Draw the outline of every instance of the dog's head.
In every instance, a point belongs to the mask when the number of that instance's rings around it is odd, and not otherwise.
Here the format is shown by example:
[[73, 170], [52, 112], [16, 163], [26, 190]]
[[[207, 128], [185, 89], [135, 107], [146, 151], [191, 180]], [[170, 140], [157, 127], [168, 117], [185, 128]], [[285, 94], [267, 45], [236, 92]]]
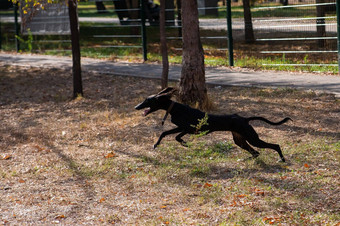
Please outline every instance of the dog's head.
[[144, 116], [161, 109], [164, 109], [165, 105], [172, 96], [176, 91], [174, 88], [170, 87], [167, 88], [154, 95], [152, 95], [147, 98], [141, 103], [134, 107], [137, 110], [145, 109], [144, 114]]

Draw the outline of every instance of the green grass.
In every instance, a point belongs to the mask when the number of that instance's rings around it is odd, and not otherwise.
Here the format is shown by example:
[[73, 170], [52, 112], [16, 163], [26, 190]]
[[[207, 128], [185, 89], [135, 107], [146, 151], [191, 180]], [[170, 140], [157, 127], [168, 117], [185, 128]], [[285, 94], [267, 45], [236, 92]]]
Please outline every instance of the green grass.
[[[256, 160], [240, 161], [238, 159], [244, 157], [243, 153], [227, 154], [236, 150], [230, 144], [224, 142], [210, 145], [203, 141], [194, 144], [188, 149], [181, 148], [172, 142], [161, 146], [159, 157], [161, 161], [156, 164], [152, 173], [140, 174], [138, 177], [148, 177], [152, 175], [159, 181], [170, 183], [178, 183], [182, 185], [190, 185], [195, 192], [198, 205], [210, 206], [209, 208], [219, 208], [222, 203], [226, 204], [232, 209], [233, 217], [228, 218], [220, 225], [241, 224], [255, 224], [260, 222], [273, 223], [287, 222], [299, 224], [308, 222], [312, 224], [322, 222], [326, 219], [332, 222], [338, 222], [340, 218], [334, 213], [316, 213], [307, 207], [322, 200], [314, 196], [313, 191], [319, 191], [323, 184], [329, 184], [332, 176], [327, 173], [317, 173], [312, 169], [333, 155], [339, 155], [338, 143], [326, 143], [322, 138], [309, 145], [304, 144], [296, 146], [291, 146], [286, 154], [294, 158], [295, 164], [291, 166], [285, 164], [281, 165], [269, 165], [276, 153], [264, 154]], [[229, 165], [234, 165], [237, 161], [240, 166], [230, 172], [226, 172], [220, 176], [230, 178], [231, 184], [236, 183], [235, 187], [227, 187], [223, 184], [210, 182], [212, 174], [217, 173], [220, 164]], [[288, 208], [287, 203], [300, 203], [292, 210], [281, 215], [277, 212], [274, 216], [261, 215], [261, 211], [266, 212]], [[278, 172], [271, 175], [272, 179], [264, 175], [270, 173], [271, 171]], [[307, 184], [299, 180], [303, 178], [309, 178]], [[264, 172], [255, 174], [250, 172], [258, 170]], [[281, 195], [284, 191], [290, 195]], [[261, 205], [253, 205], [257, 202], [261, 202]], [[324, 157], [320, 159], [319, 155]]]

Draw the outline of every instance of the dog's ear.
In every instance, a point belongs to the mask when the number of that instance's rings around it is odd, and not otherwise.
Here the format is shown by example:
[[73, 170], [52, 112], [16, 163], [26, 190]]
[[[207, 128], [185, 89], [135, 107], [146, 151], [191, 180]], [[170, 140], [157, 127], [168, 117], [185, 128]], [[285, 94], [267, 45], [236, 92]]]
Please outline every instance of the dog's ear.
[[160, 92], [156, 95], [167, 94], [174, 91], [175, 89], [172, 87], [168, 87], [160, 91]]
[[166, 96], [170, 98], [177, 93], [177, 89], [172, 87], [167, 87], [169, 88], [166, 88], [159, 92], [156, 96], [158, 97], [162, 96]]

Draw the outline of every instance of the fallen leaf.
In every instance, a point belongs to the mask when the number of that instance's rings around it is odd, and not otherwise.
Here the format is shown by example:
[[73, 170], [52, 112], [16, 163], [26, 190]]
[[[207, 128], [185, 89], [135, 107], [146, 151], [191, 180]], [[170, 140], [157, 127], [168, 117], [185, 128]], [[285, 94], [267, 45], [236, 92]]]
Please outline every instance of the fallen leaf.
[[255, 189], [255, 194], [259, 196], [264, 196], [265, 194], [265, 192], [259, 189]]
[[240, 194], [235, 197], [242, 198], [246, 197], [246, 195], [244, 194]]
[[209, 183], [205, 183], [203, 187], [205, 188], [210, 187], [214, 186], [213, 185]]
[[232, 204], [230, 204], [231, 207], [235, 207], [237, 204], [235, 200], [234, 199]]
[[105, 198], [102, 198], [98, 201], [101, 203], [105, 201]]
[[159, 208], [163, 209], [166, 209], [167, 207], [168, 206], [164, 205]]
[[270, 221], [270, 222], [274, 219], [271, 217], [265, 217], [264, 216], [263, 221], [266, 222]]
[[3, 160], [8, 160], [12, 158], [12, 156], [10, 155], [5, 155], [7, 156], [3, 157]]
[[264, 217], [263, 220], [265, 223], [273, 224], [276, 223], [281, 222], [281, 218], [277, 217]]
[[61, 219], [65, 218], [65, 215], [60, 215], [55, 218], [56, 219]]
[[19, 183], [25, 183], [25, 180], [21, 179], [20, 178]]
[[108, 158], [112, 158], [116, 156], [116, 154], [112, 152], [109, 153], [105, 156], [103, 157]]
[[43, 148], [38, 145], [34, 145], [34, 146], [37, 150], [39, 153], [39, 151], [43, 151], [45, 149]]
[[310, 164], [309, 166], [306, 162], [304, 165], [304, 167], [309, 168], [310, 168]]

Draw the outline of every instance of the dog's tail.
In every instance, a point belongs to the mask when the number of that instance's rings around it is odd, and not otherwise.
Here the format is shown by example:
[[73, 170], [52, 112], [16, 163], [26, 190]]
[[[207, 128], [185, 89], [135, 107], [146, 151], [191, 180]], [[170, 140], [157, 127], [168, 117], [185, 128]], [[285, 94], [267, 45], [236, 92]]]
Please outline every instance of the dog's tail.
[[260, 120], [265, 122], [271, 125], [280, 125], [290, 120], [292, 121], [292, 119], [288, 117], [287, 117], [282, 120], [278, 122], [272, 122], [265, 118], [261, 117], [250, 117], [246, 119], [248, 120], [247, 121]]

